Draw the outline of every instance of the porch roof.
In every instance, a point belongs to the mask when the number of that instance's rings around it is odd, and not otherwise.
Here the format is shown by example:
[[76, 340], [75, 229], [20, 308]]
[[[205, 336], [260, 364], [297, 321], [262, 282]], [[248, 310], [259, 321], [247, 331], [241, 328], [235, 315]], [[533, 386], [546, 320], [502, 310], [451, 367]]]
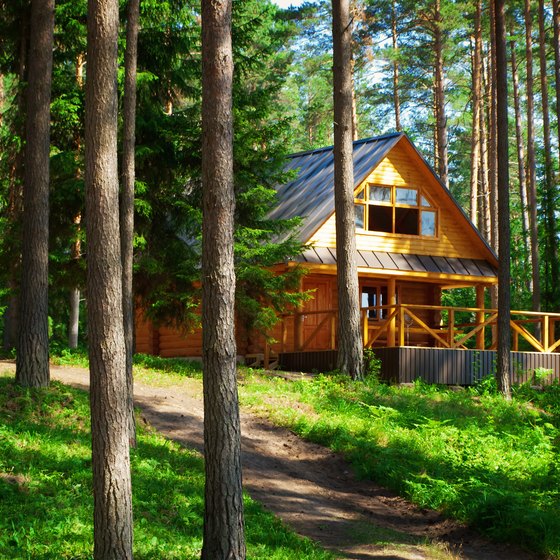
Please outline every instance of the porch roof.
[[[366, 269], [389, 272], [419, 273], [423, 275], [435, 275], [445, 277], [453, 276], [468, 277], [474, 277], [486, 282], [490, 280], [497, 281], [497, 270], [487, 260], [399, 253], [365, 250], [357, 250], [357, 265], [359, 269]], [[301, 254], [295, 261], [302, 263], [321, 265], [337, 265], [336, 248], [320, 247], [312, 247]]]

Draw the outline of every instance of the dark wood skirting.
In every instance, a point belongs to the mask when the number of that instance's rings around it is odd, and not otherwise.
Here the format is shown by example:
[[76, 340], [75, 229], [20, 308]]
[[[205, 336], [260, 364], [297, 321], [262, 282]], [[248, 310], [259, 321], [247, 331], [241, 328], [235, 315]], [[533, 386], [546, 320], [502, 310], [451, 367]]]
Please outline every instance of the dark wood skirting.
[[[402, 383], [412, 382], [419, 377], [429, 383], [453, 385], [471, 385], [483, 377], [495, 374], [496, 352], [488, 350], [468, 350], [414, 347], [374, 348], [375, 354], [381, 359], [381, 379], [388, 381]], [[511, 379], [514, 384], [532, 380], [535, 368], [543, 368], [552, 370], [552, 374], [546, 379], [545, 384], [560, 380], [560, 353], [511, 352]], [[298, 352], [280, 354], [279, 362], [282, 369], [290, 371], [315, 372], [328, 372], [336, 369], [337, 350]]]

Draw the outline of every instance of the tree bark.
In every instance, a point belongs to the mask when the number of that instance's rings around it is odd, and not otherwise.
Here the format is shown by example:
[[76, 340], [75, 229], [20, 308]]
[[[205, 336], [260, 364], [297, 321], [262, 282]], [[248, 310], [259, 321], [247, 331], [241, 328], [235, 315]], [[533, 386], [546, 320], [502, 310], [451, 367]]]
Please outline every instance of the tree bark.
[[363, 378], [363, 350], [360, 325], [360, 309], [356, 251], [354, 211], [354, 193], [352, 130], [352, 87], [351, 64], [351, 26], [348, 0], [333, 0], [333, 63], [334, 135], [334, 183], [336, 226], [337, 276], [338, 294], [338, 370], [351, 375], [355, 379]]
[[204, 531], [202, 560], [245, 559], [245, 547], [240, 450], [240, 426], [236, 377], [236, 345], [234, 331], [235, 280], [233, 241], [235, 201], [233, 175], [233, 134], [232, 91], [233, 69], [231, 33], [231, 0], [217, 0], [202, 3], [202, 52], [203, 74], [202, 127], [203, 235], [202, 280], [203, 364], [204, 398], [205, 496]]
[[68, 347], [75, 350], [78, 346], [79, 330], [79, 315], [80, 293], [80, 289], [76, 287], [70, 290], [69, 307], [68, 343]]
[[139, 8], [140, 0], [128, 0], [127, 11], [127, 32], [125, 56], [125, 72], [123, 114], [123, 145], [121, 203], [120, 209], [122, 273], [123, 295], [123, 322], [126, 351], [126, 374], [128, 393], [128, 407], [130, 438], [130, 444], [136, 447], [136, 428], [134, 414], [133, 381], [134, 325], [133, 264], [134, 210], [135, 168], [135, 136], [136, 102], [137, 50], [137, 45], [139, 26]]
[[401, 119], [400, 94], [399, 71], [399, 51], [397, 25], [397, 15], [396, 0], [393, 0], [392, 5], [391, 20], [391, 24], [393, 55], [393, 102], [395, 118], [395, 130], [399, 132], [402, 130]]
[[546, 220], [546, 261], [551, 272], [547, 277], [548, 288], [546, 291], [547, 309], [557, 308], [560, 288], [560, 269], [558, 251], [557, 227], [555, 211], [556, 201], [553, 173], [549, 103], [547, 68], [547, 63], [545, 19], [545, 8], [543, 0], [539, 0], [538, 7], [540, 75], [542, 111], [544, 155], [545, 162], [544, 201]]
[[50, 380], [49, 363], [48, 310], [49, 175], [50, 135], [50, 108], [54, 22], [54, 0], [33, 0], [31, 7], [31, 24], [29, 66], [27, 90], [27, 113], [25, 163], [23, 198], [23, 215], [22, 276], [20, 300], [20, 318], [16, 373], [16, 382], [24, 386], [33, 387], [47, 386]]
[[126, 370], [126, 355], [123, 328], [122, 295], [122, 273], [119, 225], [117, 139], [117, 43], [119, 23], [118, 0], [90, 0], [88, 6], [88, 54], [86, 87], [85, 149], [86, 163], [86, 230], [88, 242], [87, 260], [88, 330], [91, 386], [90, 390], [94, 511], [94, 560], [119, 560], [132, 558], [132, 515]]
[[[517, 157], [518, 163], [519, 194], [520, 200], [520, 210], [522, 226], [522, 243], [524, 251], [524, 256], [530, 255], [529, 244], [529, 225], [526, 181], [523, 128], [519, 92], [519, 80], [516, 56], [516, 44], [513, 39], [510, 43], [512, 72], [513, 96], [515, 113]], [[532, 290], [532, 282], [529, 282], [528, 290]]]
[[533, 81], [533, 53], [531, 0], [525, 0], [524, 8], [526, 52], [527, 130], [527, 183], [531, 248], [531, 260], [533, 291], [532, 296], [532, 307], [534, 311], [541, 311], [541, 296], [538, 241], [537, 197], [536, 180], [535, 137], [534, 124], [534, 104]]
[[472, 222], [478, 227], [480, 226], [479, 219], [478, 205], [479, 191], [478, 187], [479, 183], [479, 176], [481, 153], [480, 130], [481, 108], [482, 78], [481, 72], [482, 60], [482, 36], [481, 17], [482, 9], [481, 0], [478, 0], [475, 7], [474, 30], [474, 42], [472, 62], [472, 123], [471, 146], [471, 167], [470, 190], [470, 217]]
[[[488, 130], [489, 134], [488, 149], [488, 175], [489, 179], [488, 184], [490, 223], [490, 243], [494, 250], [498, 252], [499, 239], [498, 224], [497, 179], [497, 140], [498, 136], [497, 129], [497, 85], [496, 34], [495, 27], [491, 22], [490, 29], [490, 53], [489, 78], [489, 90], [490, 94], [489, 111], [489, 125]], [[495, 21], [495, 16], [494, 11], [496, 8], [495, 0], [491, 0], [490, 7], [490, 11], [491, 21]], [[497, 290], [490, 288], [491, 298], [497, 299]]]
[[506, 399], [511, 399], [510, 376], [510, 349], [511, 345], [510, 318], [510, 212], [509, 204], [508, 119], [507, 60], [507, 55], [504, 0], [494, 0], [494, 8], [496, 47], [496, 72], [497, 160], [498, 212], [499, 240], [498, 297], [498, 317], [497, 372], [496, 370], [498, 388]]
[[449, 187], [448, 166], [448, 149], [447, 126], [447, 120], [445, 108], [443, 44], [442, 19], [440, 7], [440, 0], [435, 0], [434, 29], [435, 82], [434, 89], [436, 122], [437, 150], [437, 163], [436, 167], [440, 178], [443, 183], [447, 188]]

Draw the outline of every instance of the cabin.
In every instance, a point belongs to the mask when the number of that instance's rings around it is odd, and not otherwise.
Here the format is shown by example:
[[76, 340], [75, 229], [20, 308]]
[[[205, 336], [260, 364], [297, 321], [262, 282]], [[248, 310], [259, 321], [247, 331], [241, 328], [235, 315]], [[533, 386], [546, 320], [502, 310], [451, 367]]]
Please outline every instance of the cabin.
[[[465, 385], [490, 372], [494, 366], [496, 310], [485, 308], [486, 290], [497, 284], [497, 256], [407, 136], [401, 132], [353, 142], [357, 260], [362, 313], [362, 335], [365, 348], [371, 348], [382, 358], [382, 375], [389, 380], [411, 381], [420, 376], [429, 381]], [[333, 147], [289, 155], [285, 169], [295, 171], [295, 179], [277, 188], [278, 204], [269, 216], [276, 219], [303, 218], [298, 238], [308, 247], [295, 262], [279, 263], [278, 268], [300, 266], [307, 270], [299, 288], [312, 296], [301, 308], [282, 316], [269, 337], [238, 332], [238, 353], [250, 363], [301, 371], [327, 371], [336, 368], [337, 328], [337, 266], [334, 201], [334, 166]], [[560, 367], [556, 351], [560, 343], [554, 336], [560, 315], [513, 312], [513, 346], [516, 381], [531, 375], [531, 368], [551, 368], [550, 379], [557, 378]], [[201, 357], [201, 331], [183, 335], [170, 328], [154, 326], [137, 313], [136, 351], [171, 357]], [[442, 295], [450, 290], [469, 287], [476, 293], [476, 307], [457, 308], [443, 305]]]

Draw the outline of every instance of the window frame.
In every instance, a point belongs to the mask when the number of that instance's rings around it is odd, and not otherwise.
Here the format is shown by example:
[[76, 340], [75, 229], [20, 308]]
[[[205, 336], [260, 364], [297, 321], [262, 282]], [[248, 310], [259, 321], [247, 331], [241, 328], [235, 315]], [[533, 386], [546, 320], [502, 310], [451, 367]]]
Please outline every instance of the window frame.
[[[436, 240], [439, 236], [439, 209], [422, 187], [403, 185], [389, 185], [371, 182], [367, 182], [359, 186], [354, 193], [355, 217], [356, 228], [362, 233], [381, 235], [394, 235]], [[369, 229], [369, 222], [372, 212], [371, 207], [387, 208], [391, 208], [391, 231], [384, 229], [377, 230]], [[397, 231], [398, 224], [397, 219], [397, 209], [412, 210], [417, 212], [417, 233], [402, 233]], [[416, 204], [397, 202], [397, 189], [416, 191]], [[422, 233], [422, 227], [423, 213], [429, 213], [434, 214], [434, 220], [433, 234]], [[390, 189], [389, 201], [372, 200], [370, 193], [371, 188]], [[362, 219], [358, 220], [358, 208], [364, 208], [360, 212]]]

